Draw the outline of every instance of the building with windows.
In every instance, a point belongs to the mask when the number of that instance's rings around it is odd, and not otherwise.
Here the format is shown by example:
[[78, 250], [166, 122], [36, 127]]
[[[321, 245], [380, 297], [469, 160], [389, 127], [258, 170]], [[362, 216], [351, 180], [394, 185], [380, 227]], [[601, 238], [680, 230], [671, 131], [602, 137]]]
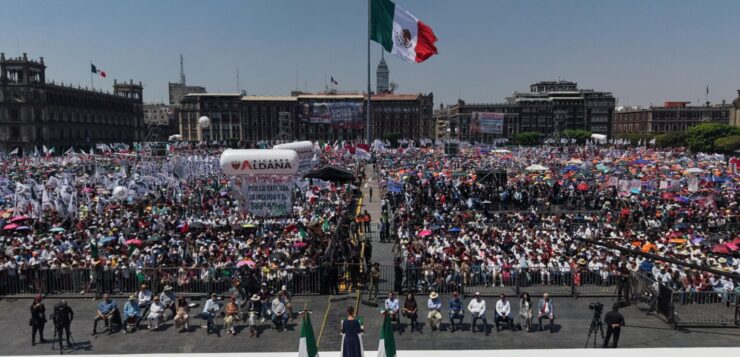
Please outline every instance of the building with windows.
[[206, 88], [202, 86], [186, 85], [186, 78], [184, 70], [184, 59], [182, 53], [180, 56], [180, 78], [179, 82], [168, 82], [169, 96], [169, 104], [176, 109], [180, 107], [183, 98], [189, 94], [198, 94], [207, 93]]
[[685, 131], [689, 128], [701, 123], [711, 122], [729, 124], [733, 106], [725, 103], [715, 105], [691, 106], [689, 102], [674, 102], [665, 102], [663, 106], [658, 107], [652, 106], [646, 109], [627, 108], [616, 112], [614, 123], [614, 130], [615, 134], [635, 133], [640, 134], [656, 134]]
[[40, 146], [55, 147], [58, 153], [69, 147], [88, 148], [97, 143], [109, 143], [113, 142], [132, 143], [143, 139], [143, 104], [141, 83], [114, 81], [112, 93], [47, 81], [45, 75], [46, 66], [42, 56], [38, 61], [29, 59], [25, 53], [21, 57], [6, 58], [4, 53], [0, 53], [0, 151], [10, 151], [17, 147], [27, 153]]
[[144, 104], [144, 114], [145, 136], [143, 141], [147, 142], [156, 141], [166, 141], [170, 135], [177, 134], [179, 133], [179, 124], [175, 114], [176, 108], [173, 106], [160, 103], [151, 103], [147, 104]]
[[[615, 100], [611, 93], [579, 88], [575, 82], [563, 81], [544, 81], [530, 85], [530, 92], [515, 92], [502, 103], [468, 104], [461, 100], [449, 108], [450, 128], [453, 136], [461, 139], [486, 141], [499, 137], [511, 138], [515, 133], [532, 131], [541, 133], [546, 136], [567, 129], [581, 129], [611, 136], [611, 124], [614, 116]], [[470, 135], [470, 120], [472, 112], [495, 112], [504, 114], [503, 132], [501, 135], [485, 134]]]
[[438, 139], [444, 139], [449, 137], [449, 131], [448, 133], [449, 125], [449, 107], [444, 107], [441, 103], [439, 107], [433, 111], [433, 116], [435, 124], [435, 130], [434, 134], [431, 138]]
[[383, 55], [384, 51], [381, 51], [381, 59], [377, 67], [376, 74], [376, 93], [380, 94], [384, 93], [388, 93], [390, 89], [389, 76], [389, 69], [384, 59]]
[[[294, 92], [289, 96], [242, 96], [238, 94], [189, 94], [184, 97], [179, 115], [180, 133], [184, 140], [196, 141], [207, 140], [223, 141], [232, 138], [237, 139], [245, 144], [253, 144], [263, 140], [282, 140], [287, 137], [293, 140], [361, 140], [365, 138], [365, 111], [367, 98], [364, 94], [350, 93], [310, 93]], [[384, 133], [399, 133], [401, 137], [417, 139], [433, 137], [435, 130], [435, 122], [432, 114], [433, 94], [385, 94], [372, 96], [372, 136], [381, 139]], [[363, 114], [357, 125], [349, 127], [336, 127], [331, 124], [311, 123], [305, 116], [304, 112], [313, 105], [323, 103], [349, 103], [361, 106]], [[208, 116], [211, 120], [211, 126], [217, 125], [222, 129], [225, 125], [233, 128], [232, 132], [200, 130], [197, 125], [197, 121], [200, 116]]]

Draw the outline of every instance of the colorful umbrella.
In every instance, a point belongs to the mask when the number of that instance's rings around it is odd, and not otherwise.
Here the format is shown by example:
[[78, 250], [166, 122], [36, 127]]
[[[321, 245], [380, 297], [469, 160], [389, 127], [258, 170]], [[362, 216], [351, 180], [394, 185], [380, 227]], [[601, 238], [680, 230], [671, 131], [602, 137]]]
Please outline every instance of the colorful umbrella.
[[724, 245], [720, 244], [716, 244], [716, 245], [712, 247], [712, 253], [721, 254], [729, 254], [729, 248]]
[[126, 245], [142, 245], [143, 243], [144, 242], [139, 239], [130, 239], [125, 242]]
[[4, 230], [14, 230], [19, 227], [17, 224], [8, 224], [3, 227]]
[[293, 245], [293, 247], [300, 248], [304, 247], [308, 244], [306, 242], [298, 241], [300, 242], [295, 242]]
[[49, 232], [65, 232], [65, 229], [61, 227], [54, 227], [50, 229]]
[[25, 230], [29, 230], [32, 229], [28, 226], [20, 226], [14, 229], [17, 231]]
[[428, 236], [432, 234], [432, 231], [430, 230], [422, 230], [419, 234], [420, 237], [424, 237]]
[[736, 244], [732, 243], [726, 243], [725, 246], [726, 247], [731, 251], [733, 251], [733, 252], [739, 249], [740, 249]]
[[116, 238], [111, 236], [107, 237], [103, 237], [100, 241], [101, 244], [106, 244], [112, 241], [116, 240]]
[[257, 264], [253, 261], [249, 259], [246, 259], [239, 261], [236, 266], [238, 267], [236, 268], [240, 268], [246, 265], [250, 267], [250, 268], [254, 268], [256, 265]]
[[11, 223], [15, 223], [31, 219], [27, 216], [16, 216], [12, 218], [7, 222]]
[[450, 229], [449, 228], [449, 232], [460, 232], [461, 230], [460, 228], [454, 227]]

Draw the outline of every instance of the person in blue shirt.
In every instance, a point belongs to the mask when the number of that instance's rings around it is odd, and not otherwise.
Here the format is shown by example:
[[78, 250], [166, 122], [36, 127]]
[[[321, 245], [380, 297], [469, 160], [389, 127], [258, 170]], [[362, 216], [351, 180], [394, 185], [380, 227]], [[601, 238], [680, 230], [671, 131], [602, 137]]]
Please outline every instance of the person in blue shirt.
[[202, 316], [207, 322], [207, 329], [206, 331], [209, 336], [212, 333], [218, 333], [214, 326], [214, 319], [220, 308], [220, 306], [217, 300], [217, 295], [213, 292], [210, 299], [205, 302], [203, 310]]
[[[92, 335], [97, 334], [97, 326], [99, 321], [104, 320], [108, 328], [108, 334], [112, 334], [112, 325], [114, 321], [116, 314], [118, 314], [118, 309], [117, 305], [115, 301], [111, 299], [109, 294], [103, 294], [103, 301], [99, 303], [97, 312], [94, 321], [94, 325]], [[120, 320], [120, 314], [119, 317]]]
[[456, 329], [455, 320], [458, 320], [458, 326], [462, 326], [464, 315], [464, 311], [462, 303], [459, 297], [459, 292], [455, 291], [452, 298], [449, 302], [449, 315], [451, 326], [451, 330], [453, 333]]
[[[138, 329], [139, 324], [142, 318], [141, 309], [139, 305], [135, 295], [131, 295], [126, 303], [124, 307], [124, 322], [129, 326], [129, 320], [135, 321], [135, 325]], [[124, 333], [128, 332], [124, 328]]]

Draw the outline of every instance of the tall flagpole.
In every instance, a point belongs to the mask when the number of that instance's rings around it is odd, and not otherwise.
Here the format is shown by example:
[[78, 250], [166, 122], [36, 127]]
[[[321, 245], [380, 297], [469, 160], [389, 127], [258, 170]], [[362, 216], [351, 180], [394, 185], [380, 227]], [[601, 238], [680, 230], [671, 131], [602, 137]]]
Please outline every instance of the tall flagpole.
[[367, 97], [366, 120], [366, 142], [368, 145], [371, 141], [371, 113], [370, 115], [371, 107], [371, 78], [370, 55], [370, 50], [371, 28], [371, 1], [373, 0], [368, 0], [368, 25], [367, 48]]
[[94, 90], [94, 85], [93, 78], [92, 67], [93, 65], [91, 60], [90, 62], [90, 75], [91, 85], [91, 89]]

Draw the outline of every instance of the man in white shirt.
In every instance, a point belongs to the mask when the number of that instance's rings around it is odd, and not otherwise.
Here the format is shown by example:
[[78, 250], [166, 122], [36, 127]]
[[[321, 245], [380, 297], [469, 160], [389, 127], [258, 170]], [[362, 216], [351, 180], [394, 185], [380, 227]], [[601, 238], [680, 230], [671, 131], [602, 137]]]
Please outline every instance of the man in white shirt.
[[139, 305], [142, 312], [142, 315], [146, 315], [147, 311], [152, 303], [152, 296], [153, 296], [152, 292], [148, 289], [146, 284], [142, 284], [139, 291], [137, 295], [137, 300], [139, 301]]
[[160, 296], [155, 296], [151, 305], [150, 306], [149, 314], [147, 315], [148, 327], [150, 331], [159, 327], [159, 319], [163, 316], [165, 308], [163, 304], [160, 301]]
[[399, 303], [395, 296], [394, 292], [389, 292], [388, 297], [385, 302], [385, 308], [384, 313], [388, 313], [391, 321], [397, 321], [397, 327], [400, 331], [400, 321], [398, 313], [399, 311]]
[[495, 323], [497, 332], [501, 331], [500, 330], [500, 322], [503, 321], [507, 323], [510, 327], [512, 332], [516, 330], [513, 327], [513, 319], [511, 315], [511, 309], [510, 302], [506, 298], [505, 294], [500, 294], [500, 299], [496, 302], [495, 319]]
[[485, 300], [482, 300], [479, 292], [476, 291], [474, 299], [471, 300], [468, 306], [468, 309], [472, 316], [472, 321], [471, 332], [474, 333], [476, 332], [476, 320], [481, 319], [483, 323], [483, 331], [488, 335], [487, 320], [485, 314], [486, 307], [485, 304]]
[[207, 330], [206, 330], [209, 335], [213, 332], [215, 332], [213, 328], [213, 320], [217, 313], [220, 307], [216, 299], [216, 294], [212, 293], [210, 299], [206, 301], [203, 310], [202, 317], [207, 320]]

